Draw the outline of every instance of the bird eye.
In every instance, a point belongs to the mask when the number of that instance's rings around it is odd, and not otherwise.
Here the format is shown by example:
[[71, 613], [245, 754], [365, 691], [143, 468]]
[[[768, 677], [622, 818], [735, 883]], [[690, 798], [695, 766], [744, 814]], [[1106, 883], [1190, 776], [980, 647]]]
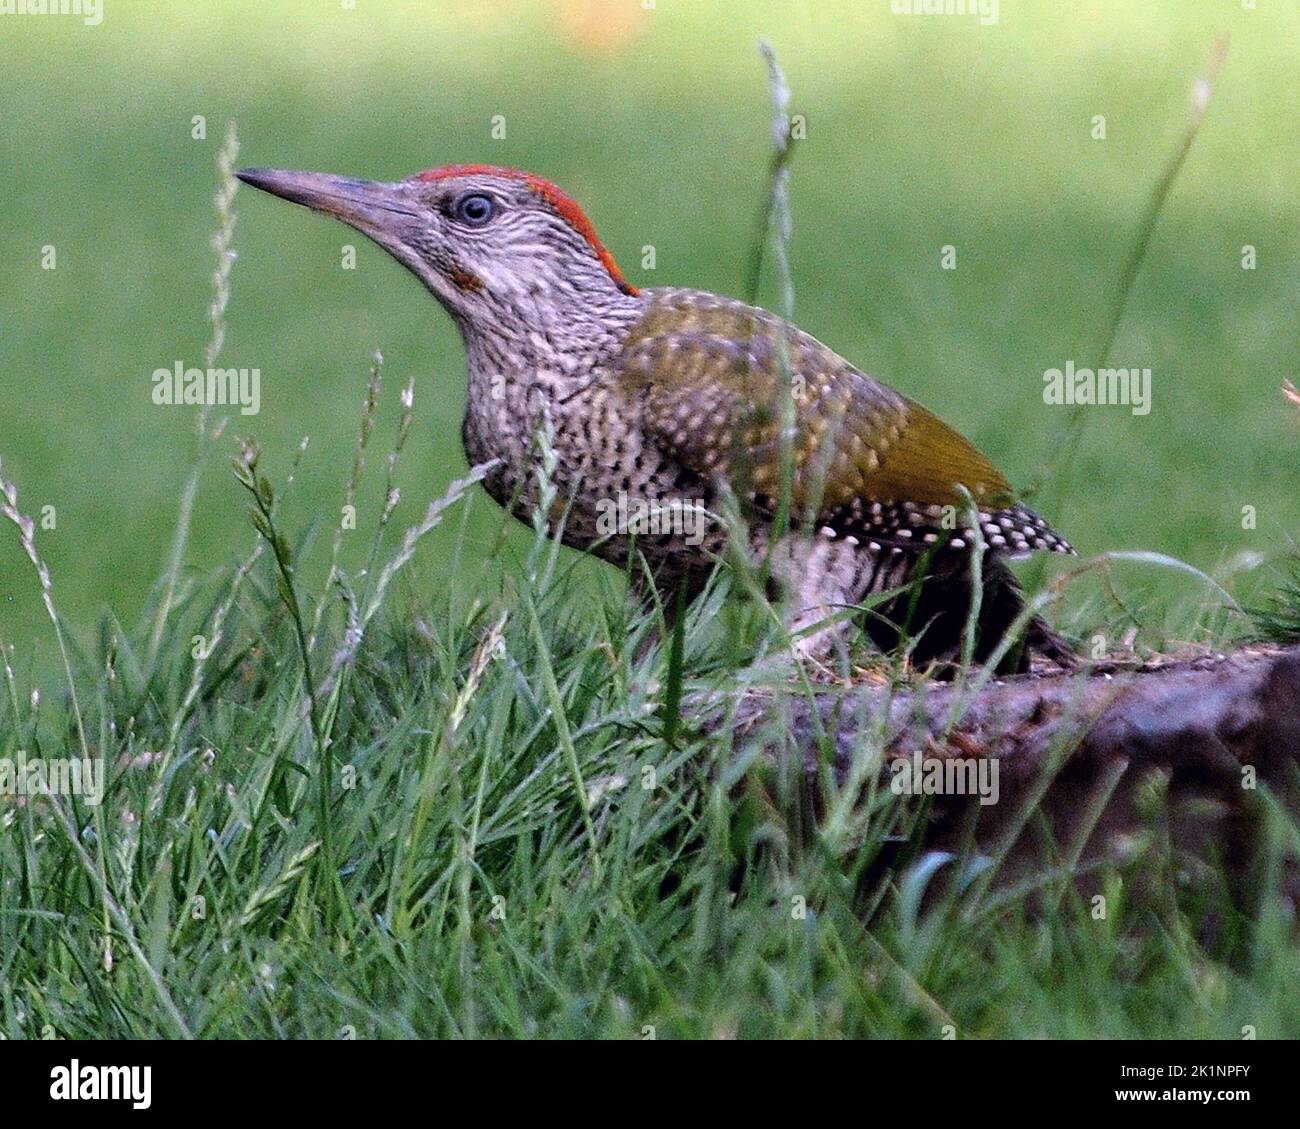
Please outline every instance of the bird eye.
[[472, 227], [481, 227], [488, 223], [496, 213], [496, 206], [492, 198], [481, 193], [469, 193], [458, 198], [453, 204], [452, 215], [458, 221]]

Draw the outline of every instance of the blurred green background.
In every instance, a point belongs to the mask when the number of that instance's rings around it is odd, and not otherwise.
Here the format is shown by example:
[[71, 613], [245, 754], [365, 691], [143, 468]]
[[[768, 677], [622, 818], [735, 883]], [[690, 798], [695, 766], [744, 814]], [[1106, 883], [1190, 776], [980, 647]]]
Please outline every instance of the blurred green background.
[[[1189, 124], [1189, 90], [1222, 32], [1232, 39], [1214, 102], [1159, 225], [1117, 342], [1115, 363], [1153, 368], [1153, 412], [1141, 418], [1118, 406], [1088, 410], [1078, 460], [1038, 501], [1083, 553], [1130, 547], [1171, 553], [1211, 571], [1245, 551], [1275, 553], [1300, 529], [1300, 418], [1278, 392], [1293, 366], [1300, 289], [1299, 6], [1290, 0], [1148, 0], [1006, 0], [993, 27], [972, 18], [891, 15], [889, 0], [655, 0], [459, 0], [302, 0], [175, 4], [106, 0], [100, 26], [71, 17], [0, 16], [6, 111], [0, 117], [6, 176], [0, 222], [0, 457], [27, 513], [53, 504], [58, 527], [37, 533], [61, 611], [83, 635], [105, 607], [132, 622], [163, 567], [194, 448], [194, 408], [153, 406], [150, 375], [156, 368], [199, 364], [208, 334], [215, 159], [230, 117], [238, 120], [242, 164], [311, 168], [391, 180], [443, 162], [482, 161], [536, 169], [576, 195], [633, 282], [741, 292], [770, 156], [769, 95], [756, 41], [773, 43], [808, 127], [793, 160], [793, 271], [799, 324], [873, 374], [918, 398], [972, 438], [1022, 487], [1045, 473], [1061, 444], [1068, 411], [1042, 403], [1042, 371], [1067, 363], [1096, 367], [1116, 286], [1153, 185]], [[186, 566], [197, 576], [243, 553], [254, 537], [226, 462], [236, 434], [259, 440], [267, 469], [282, 479], [303, 436], [312, 437], [288, 504], [288, 528], [337, 520], [371, 350], [384, 349], [387, 379], [352, 566], [368, 541], [403, 382], [415, 378], [417, 420], [400, 477], [407, 523], [462, 470], [463, 353], [452, 324], [398, 264], [342, 226], [242, 189], [224, 365], [261, 369], [262, 413], [233, 419], [200, 490]], [[0, 641], [14, 645], [18, 675], [40, 676], [53, 652], [37, 586], [9, 526], [0, 532]], [[1155, 601], [1200, 599], [1194, 582], [1136, 571], [1124, 580]], [[418, 583], [428, 592], [445, 581], [455, 522], [425, 547]], [[472, 506], [469, 545], [497, 552], [500, 513], [482, 496]], [[958, 270], [940, 270], [942, 245], [958, 247]], [[1241, 270], [1242, 245], [1258, 247], [1258, 270]], [[358, 268], [341, 270], [341, 246], [355, 243]], [[1091, 139], [1094, 114], [1106, 115], [1107, 140]], [[191, 139], [193, 115], [206, 116], [207, 140]], [[1258, 529], [1242, 530], [1245, 505], [1258, 507]], [[45, 244], [57, 247], [57, 270], [41, 269]], [[644, 246], [655, 247], [656, 269], [641, 269]]]

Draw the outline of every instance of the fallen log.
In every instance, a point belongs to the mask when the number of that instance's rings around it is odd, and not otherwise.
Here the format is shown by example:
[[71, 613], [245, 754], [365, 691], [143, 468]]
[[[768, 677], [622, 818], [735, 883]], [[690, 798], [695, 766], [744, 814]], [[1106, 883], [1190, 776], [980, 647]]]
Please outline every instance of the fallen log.
[[[1078, 672], [1028, 675], [975, 685], [930, 682], [914, 687], [863, 685], [789, 697], [776, 712], [772, 692], [750, 691], [730, 719], [738, 742], [760, 741], [770, 753], [793, 742], [802, 757], [809, 786], [825, 774], [827, 738], [833, 745], [832, 775], [839, 786], [855, 781], [873, 790], [919, 791], [932, 796], [923, 834], [925, 847], [957, 851], [972, 837], [977, 849], [1000, 858], [999, 883], [1030, 881], [1045, 868], [1066, 868], [1089, 889], [1111, 865], [1142, 858], [1148, 870], [1152, 847], [1162, 848], [1168, 872], [1146, 880], [1185, 890], [1227, 882], [1233, 899], [1244, 909], [1263, 884], [1282, 889], [1293, 910], [1300, 897], [1295, 844], [1300, 808], [1300, 649], [1250, 648], [1227, 654], [1209, 654], [1136, 666], [1098, 665]], [[942, 784], [929, 790], [915, 770], [956, 760], [995, 770], [996, 796], [951, 793], [941, 782], [976, 778], [932, 773]], [[1278, 875], [1261, 876], [1261, 837], [1276, 812], [1290, 817]], [[781, 734], [770, 724], [779, 712]]]

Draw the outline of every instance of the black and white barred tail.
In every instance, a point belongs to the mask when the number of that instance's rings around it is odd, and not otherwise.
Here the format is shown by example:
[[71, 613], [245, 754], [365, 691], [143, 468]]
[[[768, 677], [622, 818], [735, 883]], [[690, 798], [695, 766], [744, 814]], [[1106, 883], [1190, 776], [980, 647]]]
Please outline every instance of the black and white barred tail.
[[[876, 552], [884, 548], [897, 548], [923, 552], [933, 546], [957, 550], [970, 547], [976, 539], [968, 521], [969, 513], [953, 506], [923, 505], [908, 502], [884, 503], [855, 499], [852, 503], [828, 514], [820, 523], [822, 534], [831, 538], [842, 537]], [[1052, 530], [1040, 516], [1023, 505], [1016, 504], [1006, 508], [979, 512], [980, 530], [987, 549], [1011, 560], [1039, 551], [1073, 554], [1074, 550], [1064, 538]]]

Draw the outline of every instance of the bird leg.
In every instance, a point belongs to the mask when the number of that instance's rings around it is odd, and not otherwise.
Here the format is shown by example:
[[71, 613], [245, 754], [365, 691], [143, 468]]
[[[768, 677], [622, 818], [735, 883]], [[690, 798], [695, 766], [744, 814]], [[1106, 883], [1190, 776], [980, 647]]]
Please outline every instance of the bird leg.
[[[781, 539], [772, 551], [770, 559], [771, 576], [784, 588], [788, 603], [787, 629], [794, 638], [793, 649], [798, 658], [824, 669], [832, 658], [846, 659], [852, 620], [843, 613], [861, 599], [865, 586], [863, 549], [857, 545], [820, 534], [813, 537], [792, 533]], [[756, 556], [763, 546], [755, 545]]]

